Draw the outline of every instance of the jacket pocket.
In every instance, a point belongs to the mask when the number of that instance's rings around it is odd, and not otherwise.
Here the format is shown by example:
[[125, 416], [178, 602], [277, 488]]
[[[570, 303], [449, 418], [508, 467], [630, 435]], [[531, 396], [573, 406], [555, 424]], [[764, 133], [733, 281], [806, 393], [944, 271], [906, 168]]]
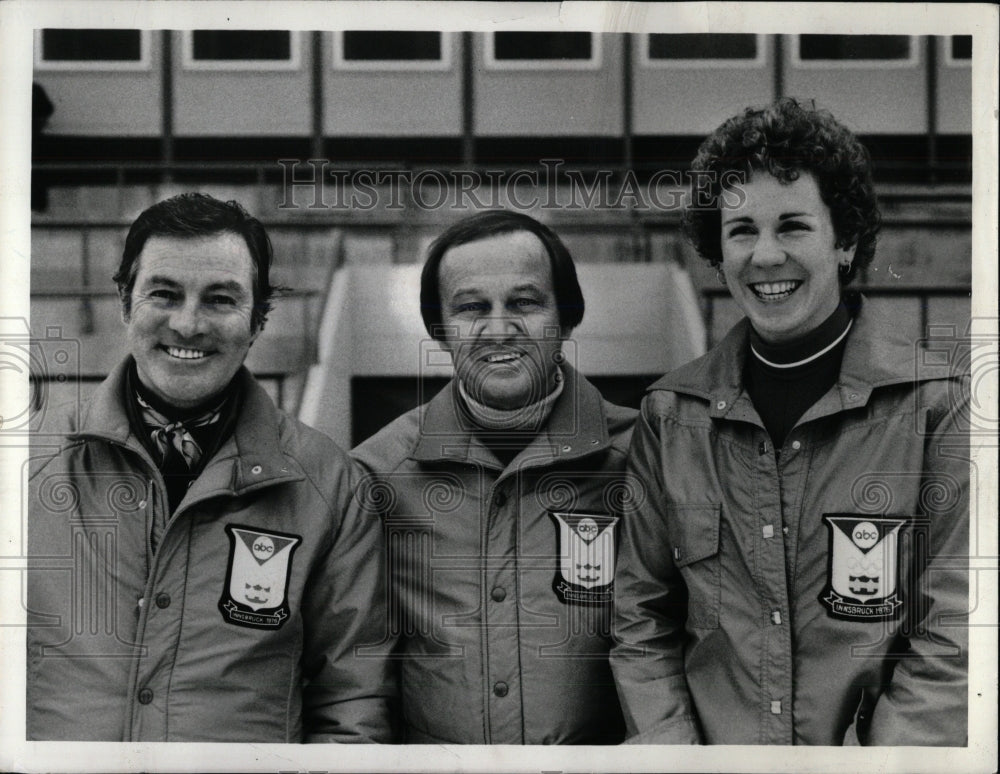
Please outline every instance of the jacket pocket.
[[683, 578], [688, 592], [687, 613], [687, 625], [694, 628], [713, 629], [718, 628], [721, 593], [721, 569], [719, 553], [719, 542], [721, 505], [667, 505], [667, 518], [668, 530], [671, 540], [671, 556]]

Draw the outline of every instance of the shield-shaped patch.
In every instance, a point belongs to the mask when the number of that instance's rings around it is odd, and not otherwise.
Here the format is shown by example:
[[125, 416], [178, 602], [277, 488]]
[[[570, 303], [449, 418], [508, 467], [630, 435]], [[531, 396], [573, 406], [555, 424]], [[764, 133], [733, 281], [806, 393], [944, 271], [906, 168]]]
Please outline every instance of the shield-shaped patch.
[[560, 564], [553, 583], [553, 587], [558, 597], [565, 603], [571, 602], [593, 604], [610, 602], [613, 596], [613, 583], [615, 568], [615, 527], [619, 517], [601, 514], [550, 512], [558, 527], [558, 548]]
[[901, 518], [877, 518], [859, 514], [825, 514], [823, 518], [829, 528], [828, 569], [827, 584], [819, 598], [831, 617], [847, 620], [867, 621], [892, 618], [902, 603], [898, 589], [899, 533], [908, 520]]
[[301, 540], [299, 536], [275, 532], [265, 532], [253, 527], [238, 525], [227, 525], [225, 529], [230, 539], [230, 551], [224, 589], [218, 605], [223, 617], [228, 623], [254, 628], [279, 629], [289, 617], [290, 611], [287, 595], [287, 588], [292, 566], [292, 555]]

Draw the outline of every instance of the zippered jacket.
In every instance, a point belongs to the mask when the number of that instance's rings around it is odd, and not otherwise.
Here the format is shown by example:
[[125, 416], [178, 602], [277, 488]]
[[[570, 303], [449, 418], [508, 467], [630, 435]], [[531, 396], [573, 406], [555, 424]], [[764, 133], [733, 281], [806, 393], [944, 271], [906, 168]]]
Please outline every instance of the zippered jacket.
[[[278, 411], [263, 389], [244, 368], [241, 373], [243, 401], [234, 432], [209, 461], [171, 517], [162, 476], [130, 426], [123, 403], [125, 361], [102, 383], [81, 411], [71, 407], [63, 417], [64, 435], [32, 445], [29, 488], [27, 736], [34, 740], [293, 742], [306, 741], [389, 742], [388, 698], [392, 691], [384, 659], [367, 657], [356, 648], [385, 639], [384, 547], [379, 523], [362, 513], [354, 496], [355, 475], [346, 455], [329, 439]], [[154, 554], [150, 547], [150, 525], [158, 518], [166, 525]]]
[[625, 455], [636, 411], [608, 404], [587, 380], [564, 365], [565, 386], [542, 430], [505, 467], [466, 420], [453, 382], [426, 404], [401, 416], [351, 453], [372, 474], [363, 500], [384, 516], [393, 582], [393, 622], [401, 637], [394, 658], [400, 670], [404, 740], [410, 743], [522, 744], [614, 744], [624, 739], [624, 727], [608, 662], [617, 519], [627, 486], [624, 476]]
[[640, 507], [624, 516], [616, 581], [617, 644], [612, 661], [632, 743], [965, 745], [967, 729], [969, 450], [969, 350], [953, 338], [928, 339], [923, 350], [897, 338], [892, 324], [863, 301], [847, 340], [838, 382], [799, 419], [779, 450], [774, 448], [742, 383], [750, 323], [744, 319], [710, 353], [655, 382], [645, 398], [630, 452], [629, 471], [646, 484]]

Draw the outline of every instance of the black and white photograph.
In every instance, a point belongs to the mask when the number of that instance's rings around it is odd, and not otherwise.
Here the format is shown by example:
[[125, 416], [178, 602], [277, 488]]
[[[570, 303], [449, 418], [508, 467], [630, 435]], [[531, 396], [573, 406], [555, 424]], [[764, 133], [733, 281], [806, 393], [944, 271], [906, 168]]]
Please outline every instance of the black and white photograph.
[[106, 2], [0, 2], [0, 740], [0, 771], [595, 771], [995, 771], [997, 766], [997, 284], [998, 8], [993, 5], [844, 3]]

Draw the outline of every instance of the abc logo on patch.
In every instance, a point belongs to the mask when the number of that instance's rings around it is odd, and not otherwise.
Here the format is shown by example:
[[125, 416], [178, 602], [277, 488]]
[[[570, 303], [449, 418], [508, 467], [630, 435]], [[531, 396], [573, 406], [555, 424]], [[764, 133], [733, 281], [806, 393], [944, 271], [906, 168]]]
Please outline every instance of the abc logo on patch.
[[857, 547], [863, 550], [867, 550], [871, 548], [878, 542], [879, 536], [878, 528], [870, 522], [865, 521], [856, 525], [851, 533], [852, 540]]
[[274, 552], [274, 544], [270, 537], [261, 535], [254, 540], [252, 547], [253, 556], [259, 561], [263, 562], [270, 558]]
[[576, 530], [579, 536], [588, 543], [594, 540], [598, 534], [599, 528], [595, 520], [586, 516], [577, 523]]

